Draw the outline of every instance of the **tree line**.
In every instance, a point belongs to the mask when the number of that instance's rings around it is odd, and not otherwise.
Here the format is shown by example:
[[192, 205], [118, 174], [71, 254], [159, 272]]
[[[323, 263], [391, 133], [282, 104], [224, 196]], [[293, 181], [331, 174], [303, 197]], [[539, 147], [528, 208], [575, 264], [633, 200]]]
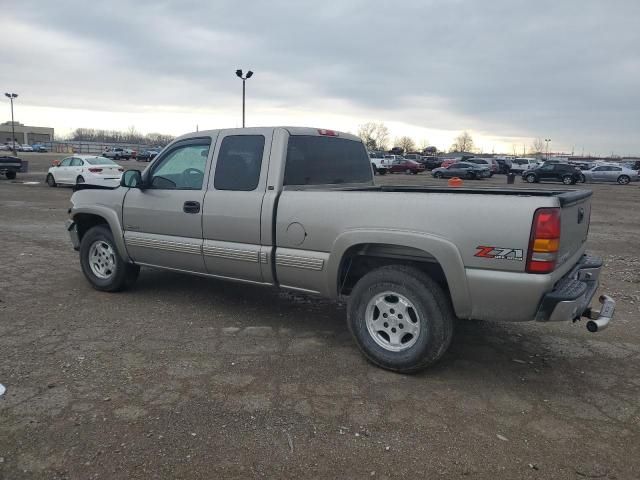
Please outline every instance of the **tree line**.
[[125, 131], [93, 129], [87, 128], [78, 128], [71, 132], [65, 139], [71, 141], [81, 141], [103, 143], [119, 143], [155, 145], [163, 146], [172, 141], [175, 137], [170, 135], [158, 133], [153, 133], [143, 134], [139, 132], [133, 126]]
[[[429, 146], [429, 142], [425, 139], [418, 145], [410, 136], [404, 136], [396, 137], [391, 143], [391, 137], [389, 129], [384, 123], [370, 122], [359, 125], [358, 135], [364, 142], [368, 150], [373, 151], [390, 151], [392, 147], [401, 149], [405, 152], [413, 152], [419, 150], [423, 152], [438, 153], [436, 147]], [[448, 152], [474, 152], [478, 150], [475, 146], [474, 139], [468, 131], [462, 131], [454, 140]], [[542, 138], [535, 138], [529, 149], [529, 154], [542, 154], [544, 144]], [[523, 149], [523, 154], [527, 154], [527, 149], [525, 145]], [[516, 154], [515, 145], [514, 146], [514, 155]]]

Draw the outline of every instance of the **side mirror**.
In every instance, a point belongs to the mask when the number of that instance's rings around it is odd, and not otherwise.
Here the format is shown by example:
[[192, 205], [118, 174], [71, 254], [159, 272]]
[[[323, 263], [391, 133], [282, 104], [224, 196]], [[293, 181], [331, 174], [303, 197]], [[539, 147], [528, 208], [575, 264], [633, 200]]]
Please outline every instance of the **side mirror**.
[[121, 177], [120, 186], [130, 188], [142, 188], [143, 183], [142, 179], [142, 175], [140, 170], [128, 170], [123, 173]]

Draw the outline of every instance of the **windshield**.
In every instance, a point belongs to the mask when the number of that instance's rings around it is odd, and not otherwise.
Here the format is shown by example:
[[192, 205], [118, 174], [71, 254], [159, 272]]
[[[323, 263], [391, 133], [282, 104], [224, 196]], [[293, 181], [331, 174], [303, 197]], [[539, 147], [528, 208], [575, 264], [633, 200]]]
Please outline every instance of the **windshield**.
[[285, 170], [284, 185], [315, 185], [349, 183], [372, 183], [372, 172], [369, 158], [363, 144], [357, 141], [333, 137], [317, 136], [291, 136], [289, 140]]
[[111, 160], [107, 158], [101, 157], [93, 157], [89, 158], [85, 158], [84, 160], [90, 164], [93, 165], [117, 165], [116, 163]]

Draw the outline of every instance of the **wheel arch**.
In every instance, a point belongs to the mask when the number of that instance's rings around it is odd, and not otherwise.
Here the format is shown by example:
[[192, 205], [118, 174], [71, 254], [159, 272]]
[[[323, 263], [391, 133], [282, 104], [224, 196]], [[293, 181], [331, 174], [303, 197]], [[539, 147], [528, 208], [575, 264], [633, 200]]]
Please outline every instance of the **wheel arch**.
[[106, 208], [94, 207], [91, 210], [87, 209], [74, 209], [72, 216], [73, 221], [75, 222], [80, 242], [85, 233], [91, 228], [97, 225], [106, 225], [111, 230], [119, 255], [126, 261], [131, 261], [127, 252], [119, 220], [115, 212]]
[[450, 297], [457, 316], [461, 318], [468, 318], [471, 312], [471, 303], [464, 265], [457, 247], [447, 240], [436, 236], [414, 232], [400, 231], [378, 231], [360, 230], [345, 233], [338, 237], [333, 247], [327, 268], [328, 280], [328, 293], [330, 297], [336, 297], [348, 293], [349, 289], [366, 273], [377, 267], [392, 264], [401, 264], [414, 266], [424, 271], [440, 284]]

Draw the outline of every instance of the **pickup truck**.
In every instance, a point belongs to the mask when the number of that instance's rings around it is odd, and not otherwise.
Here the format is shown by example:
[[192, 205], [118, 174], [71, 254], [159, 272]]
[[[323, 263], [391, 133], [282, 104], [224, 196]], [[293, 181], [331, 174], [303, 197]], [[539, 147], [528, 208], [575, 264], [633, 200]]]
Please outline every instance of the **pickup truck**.
[[[356, 136], [331, 130], [294, 127], [279, 127], [202, 131], [185, 135], [168, 145], [144, 171], [126, 170], [118, 187], [112, 189], [83, 186], [73, 194], [66, 227], [86, 278], [95, 289], [112, 292], [132, 287], [142, 267], [154, 267], [192, 274], [298, 291], [347, 301], [347, 324], [364, 356], [377, 365], [395, 371], [414, 372], [436, 362], [450, 346], [455, 318], [506, 321], [576, 321], [587, 315], [587, 328], [594, 332], [606, 327], [614, 313], [615, 303], [609, 296], [601, 296], [602, 310], [590, 310], [603, 261], [585, 253], [591, 206], [590, 190], [562, 190], [376, 186], [365, 146]], [[492, 214], [498, 207], [502, 213], [499, 222]]]
[[105, 150], [102, 154], [102, 156], [108, 158], [116, 160], [124, 159], [129, 160], [133, 154], [131, 150], [119, 147], [116, 147]]
[[0, 174], [5, 174], [6, 178], [11, 180], [16, 178], [17, 172], [21, 171], [22, 165], [22, 161], [20, 158], [12, 156], [0, 156]]

